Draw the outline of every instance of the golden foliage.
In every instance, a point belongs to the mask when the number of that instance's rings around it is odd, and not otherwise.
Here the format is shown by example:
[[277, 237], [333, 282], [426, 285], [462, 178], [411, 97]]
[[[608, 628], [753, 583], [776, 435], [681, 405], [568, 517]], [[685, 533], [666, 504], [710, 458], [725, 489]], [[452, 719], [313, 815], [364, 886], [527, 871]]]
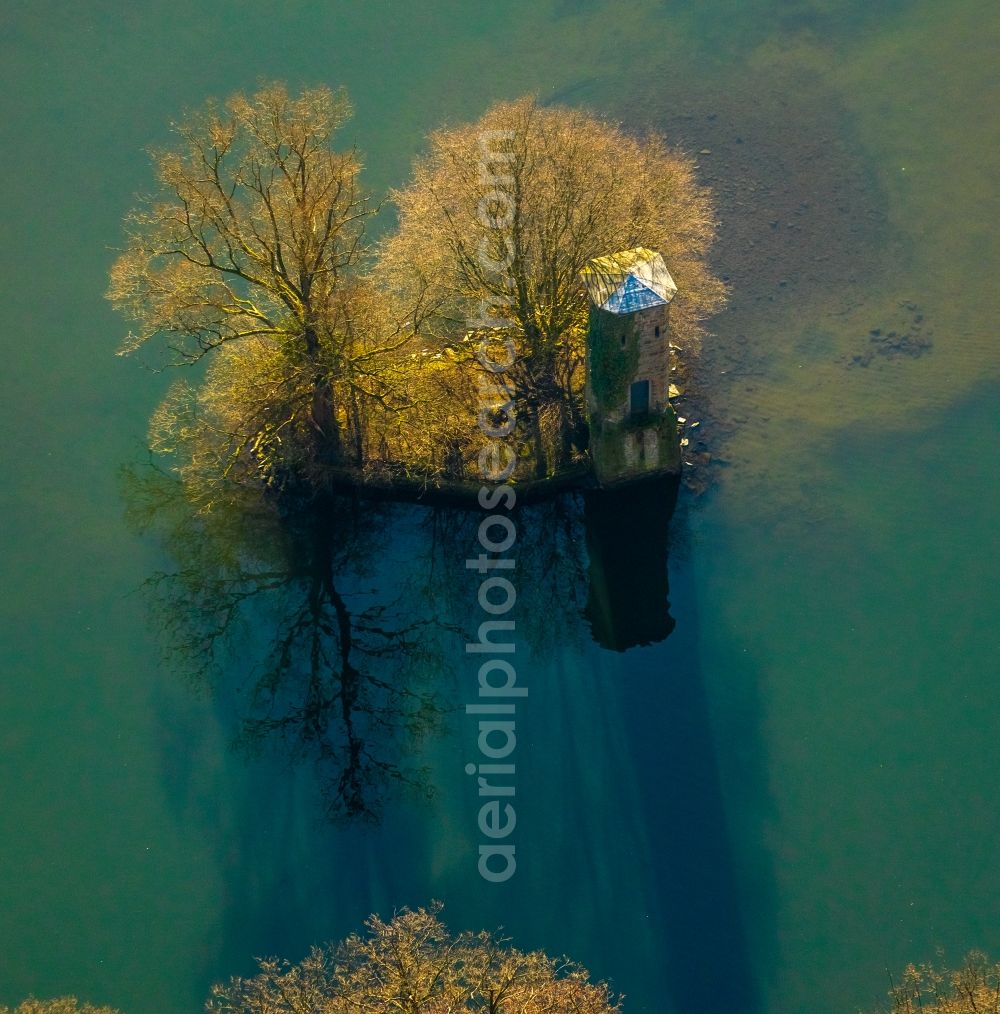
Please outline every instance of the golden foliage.
[[930, 964], [908, 965], [899, 984], [894, 984], [890, 994], [892, 1004], [888, 1011], [895, 1014], [1000, 1014], [1000, 963], [991, 963], [982, 952], [972, 951], [966, 957], [961, 967], [955, 970], [940, 969]]
[[180, 149], [153, 154], [161, 193], [144, 201], [127, 219], [128, 245], [111, 270], [110, 300], [140, 326], [121, 351], [132, 351], [155, 336], [165, 337], [179, 361], [193, 361], [225, 342], [256, 336], [304, 338], [308, 333], [325, 328], [336, 305], [341, 275], [360, 259], [365, 221], [372, 209], [358, 183], [360, 165], [354, 151], [336, 152], [330, 146], [333, 134], [351, 114], [345, 95], [325, 88], [309, 89], [293, 98], [277, 83], [249, 97], [237, 93], [222, 107], [213, 101], [174, 127]]
[[260, 974], [252, 979], [234, 979], [213, 989], [208, 1011], [256, 1014], [285, 1011], [307, 1014], [340, 1014], [368, 1010], [393, 1010], [418, 1014], [455, 1014], [460, 1011], [491, 1011], [495, 1014], [610, 1014], [621, 1009], [605, 983], [591, 983], [586, 969], [566, 960], [554, 960], [539, 952], [521, 953], [495, 934], [463, 932], [452, 936], [438, 918], [439, 904], [430, 909], [404, 910], [387, 923], [373, 915], [367, 922], [367, 934], [351, 936], [339, 946], [315, 947], [299, 965], [269, 958], [260, 962]]
[[344, 469], [430, 481], [478, 475], [480, 386], [489, 377], [473, 353], [482, 334], [512, 343], [517, 358], [487, 410], [507, 419], [499, 405], [514, 399], [522, 474], [548, 475], [584, 454], [583, 370], [588, 304], [578, 273], [593, 256], [641, 245], [662, 252], [680, 288], [671, 310], [673, 341], [695, 347], [703, 319], [722, 305], [723, 288], [704, 262], [715, 227], [709, 195], [695, 181], [692, 163], [654, 136], [640, 140], [580, 110], [541, 107], [531, 98], [495, 105], [477, 123], [435, 132], [410, 184], [393, 195], [399, 207], [399, 230], [382, 242], [374, 264], [365, 259], [365, 223], [374, 210], [359, 183], [360, 164], [354, 151], [337, 152], [331, 140], [351, 111], [345, 96], [320, 87], [292, 96], [279, 84], [207, 106], [175, 127], [179, 146], [155, 156], [161, 191], [128, 217], [128, 246], [112, 267], [109, 299], [137, 323], [121, 349], [131, 353], [157, 337], [182, 365], [214, 353], [199, 385], [176, 384], [154, 416], [150, 437], [155, 450], [176, 455], [176, 466], [207, 507], [223, 482], [320, 489]]
[[97, 1007], [85, 1002], [82, 1007], [75, 997], [63, 997], [47, 1001], [41, 1001], [31, 998], [20, 1003], [16, 1008], [0, 1007], [0, 1014], [120, 1014], [110, 1007]]
[[[380, 245], [380, 270], [403, 288], [408, 285], [423, 293], [428, 312], [423, 334], [430, 343], [456, 343], [475, 320], [488, 320], [512, 339], [518, 355], [511, 374], [519, 392], [519, 405], [532, 429], [533, 452], [542, 472], [567, 462], [572, 428], [581, 421], [587, 302], [578, 274], [592, 257], [642, 245], [662, 253], [681, 290], [671, 309], [672, 340], [693, 350], [701, 334], [701, 321], [722, 306], [725, 289], [707, 268], [706, 255], [716, 228], [708, 192], [696, 183], [693, 163], [654, 136], [639, 139], [581, 110], [540, 106], [530, 97], [494, 105], [478, 122], [432, 133], [429, 153], [415, 164], [411, 183], [391, 195], [399, 208], [400, 229]], [[558, 445], [547, 453], [546, 439]]]
[[417, 278], [434, 298], [442, 332], [451, 334], [450, 322], [474, 319], [482, 299], [529, 342], [555, 343], [572, 335], [578, 338], [587, 310], [578, 275], [590, 258], [643, 245], [662, 254], [680, 288], [673, 316], [677, 338], [689, 343], [699, 334], [699, 322], [722, 306], [725, 289], [704, 264], [716, 225], [708, 190], [696, 184], [693, 161], [670, 149], [657, 134], [638, 139], [583, 111], [559, 107], [540, 107], [532, 97], [496, 104], [476, 123], [437, 131], [430, 136], [430, 153], [415, 163], [412, 182], [392, 195], [399, 208], [400, 229], [381, 246], [382, 265], [402, 278]]

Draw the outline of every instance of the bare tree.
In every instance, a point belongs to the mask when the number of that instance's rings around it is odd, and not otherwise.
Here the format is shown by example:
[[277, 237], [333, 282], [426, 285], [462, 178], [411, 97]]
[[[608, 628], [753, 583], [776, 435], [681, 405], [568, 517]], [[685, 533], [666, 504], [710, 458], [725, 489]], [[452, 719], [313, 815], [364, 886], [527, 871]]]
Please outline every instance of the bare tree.
[[[350, 112], [345, 95], [319, 87], [292, 97], [282, 85], [208, 105], [175, 127], [179, 146], [154, 155], [161, 189], [128, 217], [128, 246], [113, 266], [109, 298], [138, 324], [121, 349], [124, 354], [160, 341], [178, 365], [197, 363], [213, 352], [201, 382], [176, 384], [152, 420], [153, 449], [178, 455], [178, 467], [204, 495], [229, 479], [323, 492], [347, 467], [427, 480], [474, 475], [479, 448], [474, 433], [483, 371], [474, 354], [480, 337], [513, 343], [518, 355], [494, 396], [501, 405], [516, 393], [522, 476], [547, 476], [583, 455], [585, 429], [582, 392], [588, 307], [578, 274], [591, 257], [641, 245], [661, 251], [681, 287], [671, 309], [673, 342], [695, 345], [701, 320], [720, 306], [724, 290], [705, 265], [715, 223], [707, 192], [696, 184], [692, 163], [655, 137], [638, 139], [581, 111], [541, 107], [529, 98], [494, 106], [478, 123], [436, 132], [409, 185], [396, 193], [401, 225], [371, 262], [365, 241], [366, 223], [376, 209], [359, 183], [360, 164], [355, 150], [337, 151], [332, 140]], [[511, 421], [499, 410], [498, 427]]]
[[981, 951], [971, 951], [958, 969], [943, 969], [930, 964], [908, 965], [898, 983], [893, 980], [890, 992], [891, 1006], [878, 1008], [880, 1012], [892, 1014], [989, 1014], [1000, 1014], [1000, 963], [991, 963]]
[[700, 333], [699, 322], [722, 305], [724, 288], [706, 267], [705, 257], [716, 227], [708, 192], [695, 182], [693, 164], [654, 135], [640, 140], [580, 110], [540, 107], [531, 97], [495, 105], [476, 123], [432, 133], [429, 154], [415, 164], [412, 182], [392, 195], [399, 208], [400, 229], [381, 245], [380, 271], [409, 282], [428, 297], [434, 312], [423, 329], [430, 344], [450, 348], [472, 365], [469, 331], [514, 340], [518, 355], [510, 377], [516, 387], [519, 415], [528, 423], [536, 474], [542, 475], [567, 462], [582, 416], [582, 370], [588, 310], [578, 273], [592, 257], [641, 245], [661, 251], [681, 289], [672, 307], [672, 340], [694, 346]]
[[[173, 127], [180, 141], [178, 149], [153, 153], [161, 192], [145, 201], [127, 219], [128, 245], [112, 267], [109, 299], [138, 323], [120, 350], [126, 355], [156, 339], [164, 341], [176, 364], [190, 364], [219, 349], [224, 360], [210, 371], [199, 414], [225, 471], [239, 465], [272, 481], [300, 448], [299, 458], [329, 464], [360, 455], [360, 418], [366, 398], [390, 403], [395, 396], [382, 380], [383, 360], [407, 341], [400, 329], [387, 326], [386, 314], [359, 271], [365, 252], [365, 225], [375, 209], [359, 182], [360, 164], [355, 150], [334, 151], [332, 138], [351, 113], [345, 94], [316, 87], [293, 97], [277, 83], [248, 96], [238, 93], [223, 105], [213, 102]], [[176, 407], [190, 392], [177, 390], [168, 404]], [[206, 412], [206, 399], [219, 411]]]
[[53, 1000], [43, 1001], [32, 998], [23, 1001], [16, 1007], [12, 1009], [5, 1006], [0, 1007], [0, 1014], [121, 1014], [109, 1007], [97, 1007], [88, 1003], [80, 1004], [76, 997], [62, 997]]
[[498, 935], [485, 932], [451, 934], [439, 920], [440, 904], [429, 909], [402, 910], [388, 923], [373, 915], [368, 921], [366, 935], [353, 935], [339, 945], [313, 948], [309, 956], [296, 966], [274, 958], [260, 961], [260, 974], [251, 979], [236, 979], [213, 988], [207, 1011], [260, 1014], [283, 1011], [299, 1014], [340, 1014], [392, 1010], [407, 1014], [456, 1014], [461, 1011], [477, 1011], [486, 1014], [610, 1014], [621, 1009], [605, 983], [591, 983], [587, 971], [569, 960], [553, 960], [541, 952], [520, 952]]

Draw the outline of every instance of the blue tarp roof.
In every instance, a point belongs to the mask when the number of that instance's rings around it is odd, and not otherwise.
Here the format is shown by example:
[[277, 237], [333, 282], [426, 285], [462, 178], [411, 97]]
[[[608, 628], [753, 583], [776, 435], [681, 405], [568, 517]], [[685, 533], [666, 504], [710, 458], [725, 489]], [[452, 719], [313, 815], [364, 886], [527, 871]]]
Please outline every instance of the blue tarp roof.
[[617, 314], [629, 313], [654, 306], [667, 304], [668, 300], [640, 281], [633, 275], [629, 275], [623, 284], [610, 295], [603, 305], [604, 309]]
[[625, 314], [660, 305], [668, 305], [676, 293], [677, 288], [660, 254], [645, 248], [639, 247], [591, 260], [581, 274], [589, 295], [594, 304], [614, 314]]

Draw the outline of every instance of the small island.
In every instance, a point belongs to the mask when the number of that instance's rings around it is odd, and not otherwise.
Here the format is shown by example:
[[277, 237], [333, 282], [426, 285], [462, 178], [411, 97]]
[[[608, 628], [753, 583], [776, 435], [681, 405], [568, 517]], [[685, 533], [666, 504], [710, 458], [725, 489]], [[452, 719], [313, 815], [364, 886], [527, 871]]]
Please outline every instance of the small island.
[[293, 95], [279, 83], [205, 107], [175, 125], [177, 148], [154, 154], [160, 188], [127, 219], [128, 244], [113, 266], [109, 299], [137, 323], [120, 350], [125, 355], [152, 346], [168, 365], [197, 367], [173, 385], [152, 418], [150, 447], [168, 458], [194, 501], [208, 508], [229, 488], [260, 488], [282, 497], [312, 497], [345, 487], [405, 498], [474, 499], [484, 481], [512, 483], [523, 496], [538, 496], [575, 486], [608, 488], [681, 469], [677, 422], [669, 401], [671, 356], [695, 356], [705, 319], [723, 305], [724, 287], [705, 264], [715, 227], [710, 196], [695, 180], [693, 163], [655, 136], [637, 140], [612, 124], [576, 110], [541, 106], [531, 98], [496, 104], [477, 123], [435, 131], [408, 184], [388, 195], [397, 217], [392, 230], [377, 215], [382, 208], [361, 185], [359, 153], [332, 144], [351, 111], [346, 96], [321, 87]]

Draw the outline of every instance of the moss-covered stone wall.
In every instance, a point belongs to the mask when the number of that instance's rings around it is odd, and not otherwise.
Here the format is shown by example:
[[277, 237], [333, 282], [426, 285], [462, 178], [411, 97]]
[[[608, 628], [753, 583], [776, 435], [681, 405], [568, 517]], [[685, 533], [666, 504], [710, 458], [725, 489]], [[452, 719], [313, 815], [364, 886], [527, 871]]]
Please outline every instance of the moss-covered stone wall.
[[634, 380], [639, 363], [639, 338], [634, 315], [618, 315], [592, 307], [589, 318], [588, 333], [587, 393], [589, 414], [594, 421], [599, 417], [620, 419], [626, 410], [630, 383]]
[[681, 449], [676, 415], [670, 407], [653, 417], [644, 425], [633, 425], [626, 421], [616, 422], [605, 421], [600, 427], [591, 426], [591, 454], [596, 481], [603, 486], [611, 486], [640, 478], [648, 474], [678, 473], [681, 468]]
[[[617, 315], [592, 306], [589, 320], [587, 374], [587, 404], [591, 438], [591, 454], [596, 479], [600, 485], [609, 486], [654, 474], [680, 472], [680, 449], [676, 418], [668, 402], [669, 368], [668, 309], [665, 305], [629, 314]], [[640, 419], [630, 419], [629, 414], [630, 385], [637, 381], [648, 381], [650, 385], [649, 414]]]

